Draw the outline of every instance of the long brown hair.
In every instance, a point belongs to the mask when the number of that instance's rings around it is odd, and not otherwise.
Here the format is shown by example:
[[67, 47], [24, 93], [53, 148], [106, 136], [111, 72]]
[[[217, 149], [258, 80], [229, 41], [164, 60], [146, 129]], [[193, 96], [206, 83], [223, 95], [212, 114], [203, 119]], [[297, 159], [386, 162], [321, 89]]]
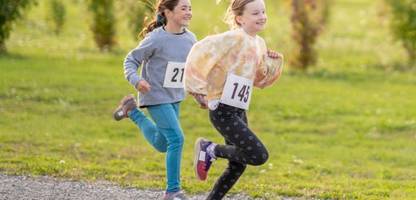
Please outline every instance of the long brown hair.
[[156, 15], [155, 16], [153, 20], [147, 24], [140, 33], [139, 36], [143, 37], [148, 33], [159, 27], [163, 26], [167, 24], [167, 19], [164, 12], [167, 9], [173, 11], [176, 6], [178, 5], [179, 1], [180, 0], [159, 0], [154, 9]]
[[244, 14], [243, 13], [247, 4], [256, 1], [254, 0], [233, 0], [227, 10], [226, 16], [225, 16], [224, 20], [230, 27], [231, 28], [236, 28], [240, 26], [242, 25], [238, 23], [236, 19], [236, 16], [240, 16]]

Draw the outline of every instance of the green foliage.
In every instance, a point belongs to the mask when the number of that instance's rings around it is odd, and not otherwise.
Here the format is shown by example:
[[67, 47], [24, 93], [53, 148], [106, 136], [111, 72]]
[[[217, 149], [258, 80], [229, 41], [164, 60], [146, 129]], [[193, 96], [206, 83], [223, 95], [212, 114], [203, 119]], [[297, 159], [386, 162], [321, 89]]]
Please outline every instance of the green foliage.
[[[416, 148], [415, 144], [416, 116], [416, 83], [415, 71], [379, 70], [378, 65], [384, 58], [386, 66], [392, 67], [389, 63], [406, 58], [398, 43], [383, 42], [390, 34], [378, 24], [373, 0], [336, 0], [329, 27], [319, 42], [321, 60], [316, 68], [312, 68], [306, 73], [300, 73], [285, 69], [284, 74], [277, 84], [270, 88], [254, 91], [251, 108], [248, 112], [249, 125], [269, 149], [270, 160], [263, 166], [249, 166], [230, 193], [247, 193], [253, 197], [261, 197], [265, 199], [278, 199], [282, 196], [303, 199], [389, 199], [416, 200]], [[125, 186], [161, 190], [165, 187], [165, 154], [157, 153], [147, 142], [138, 128], [129, 119], [118, 122], [112, 120], [111, 113], [121, 97], [135, 91], [123, 77], [122, 64], [125, 54], [138, 43], [131, 38], [130, 28], [118, 26], [120, 53], [104, 53], [95, 51], [84, 12], [85, 0], [67, 0], [68, 14], [66, 24], [67, 28], [60, 37], [49, 37], [42, 28], [32, 26], [28, 23], [18, 23], [8, 42], [10, 55], [0, 57], [0, 169], [2, 173], [52, 176], [85, 181], [107, 180]], [[195, 139], [202, 136], [223, 144], [223, 139], [210, 124], [206, 110], [198, 109], [193, 100], [188, 97], [181, 105], [181, 123], [185, 136], [181, 174], [184, 190], [190, 194], [209, 191], [228, 163], [224, 160], [218, 159], [211, 168], [208, 181], [203, 183], [195, 179], [192, 166], [193, 146]], [[269, 21], [266, 30], [262, 33], [269, 47], [276, 48], [289, 57], [291, 48], [289, 10], [280, 4], [273, 9], [272, 3], [281, 1], [269, 0], [267, 4]], [[201, 40], [206, 35], [216, 33], [216, 24], [219, 32], [229, 29], [221, 22], [227, 5], [225, 1], [217, 7], [214, 1], [193, 0], [194, 15], [190, 28]], [[45, 6], [40, 6], [28, 13], [27, 21], [43, 23]]]
[[115, 27], [116, 22], [114, 14], [114, 9], [113, 0], [89, 0], [89, 8], [93, 15], [93, 21], [91, 27], [94, 34], [94, 39], [97, 45], [101, 51], [111, 50], [116, 43], [115, 34], [116, 34]]
[[[414, 74], [403, 73], [387, 74], [381, 71], [367, 71], [360, 74], [344, 72], [284, 75], [274, 87], [254, 91], [252, 104], [248, 114], [249, 124], [269, 150], [270, 159], [264, 166], [249, 166], [232, 192], [244, 192], [269, 199], [279, 199], [276, 195], [314, 197], [318, 199], [412, 199], [415, 195], [416, 159], [415, 155], [416, 105], [415, 99], [416, 81]], [[138, 128], [128, 119], [118, 122], [112, 120], [111, 113], [123, 95], [134, 92], [131, 86], [124, 80], [120, 63], [125, 55], [104, 54], [100, 53], [88, 54], [82, 59], [52, 52], [48, 54], [26, 55], [22, 58], [1, 57], [0, 93], [0, 171], [6, 173], [40, 175], [86, 180], [107, 180], [119, 184], [151, 189], [163, 189], [165, 182], [165, 154], [158, 153], [147, 142]], [[181, 104], [181, 123], [185, 136], [181, 173], [184, 189], [190, 193], [207, 192], [213, 185], [215, 180], [225, 168], [226, 161], [219, 159], [211, 168], [209, 181], [203, 184], [195, 179], [192, 166], [193, 146], [195, 139], [202, 136], [223, 144], [223, 139], [210, 124], [206, 110], [199, 109], [191, 97]], [[337, 60], [340, 65], [353, 59]]]
[[22, 16], [22, 11], [23, 13], [24, 8], [28, 7], [28, 6], [35, 1], [31, 0], [0, 0], [0, 53], [4, 53], [6, 50], [5, 42], [6, 40], [9, 36], [12, 29], [13, 22], [17, 19]]
[[291, 18], [292, 26], [292, 37], [295, 43], [295, 47], [293, 53], [292, 51], [291, 66], [300, 69], [305, 70], [311, 65], [315, 64], [317, 59], [317, 52], [314, 46], [320, 33], [321, 33], [324, 27], [328, 20], [329, 15], [330, 1], [328, 0], [292, 0], [292, 14]]
[[156, 2], [155, 0], [124, 0], [116, 2], [121, 4], [120, 6], [124, 15], [128, 20], [128, 25], [134, 38], [134, 39], [138, 39], [138, 33], [142, 30], [144, 25], [150, 20], [151, 20], [154, 14], [154, 9]]
[[393, 33], [396, 38], [401, 41], [408, 54], [410, 63], [415, 65], [416, 61], [416, 0], [386, 0], [391, 9], [391, 28]]
[[52, 20], [54, 24], [54, 32], [59, 35], [61, 32], [65, 22], [66, 10], [64, 3], [60, 0], [50, 0], [49, 3], [49, 11], [50, 17]]

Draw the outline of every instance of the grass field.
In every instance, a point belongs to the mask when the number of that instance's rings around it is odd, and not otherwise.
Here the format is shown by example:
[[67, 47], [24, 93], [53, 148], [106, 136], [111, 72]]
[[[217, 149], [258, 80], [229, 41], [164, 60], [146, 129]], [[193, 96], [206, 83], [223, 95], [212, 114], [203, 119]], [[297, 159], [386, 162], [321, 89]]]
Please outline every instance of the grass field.
[[[281, 196], [315, 197], [325, 199], [416, 199], [416, 72], [401, 65], [405, 60], [405, 54], [398, 43], [393, 41], [386, 27], [377, 14], [378, 2], [369, 0], [336, 0], [333, 7], [331, 21], [318, 43], [320, 58], [318, 64], [305, 74], [286, 69], [284, 75], [274, 87], [255, 91], [249, 113], [249, 124], [269, 148], [270, 158], [265, 165], [258, 167], [249, 167], [232, 192], [245, 192], [253, 196], [275, 199]], [[116, 122], [111, 119], [111, 113], [121, 97], [134, 91], [123, 77], [122, 62], [126, 53], [137, 44], [124, 24], [119, 22], [118, 35], [119, 46], [111, 53], [100, 53], [94, 46], [86, 21], [81, 19], [80, 13], [85, 11], [85, 7], [68, 0], [68, 20], [62, 35], [56, 36], [51, 32], [43, 13], [45, 6], [41, 3], [32, 9], [24, 20], [20, 21], [7, 44], [10, 53], [0, 57], [0, 173], [43, 175], [91, 181], [105, 179], [123, 185], [143, 188], [164, 189], [164, 155], [157, 153], [146, 142], [136, 127], [129, 121]], [[182, 125], [186, 136], [182, 172], [183, 187], [189, 193], [207, 192], [227, 164], [222, 159], [214, 164], [208, 183], [196, 182], [192, 168], [193, 144], [196, 138], [202, 136], [221, 142], [221, 138], [210, 125], [206, 111], [199, 109], [190, 97], [182, 105], [181, 113]], [[286, 4], [269, 1], [269, 27], [262, 35], [272, 47], [290, 56], [291, 45], [288, 8]], [[215, 2], [193, 0], [194, 19], [190, 28], [201, 38], [208, 34], [225, 30], [221, 17], [226, 5], [215, 6]]]

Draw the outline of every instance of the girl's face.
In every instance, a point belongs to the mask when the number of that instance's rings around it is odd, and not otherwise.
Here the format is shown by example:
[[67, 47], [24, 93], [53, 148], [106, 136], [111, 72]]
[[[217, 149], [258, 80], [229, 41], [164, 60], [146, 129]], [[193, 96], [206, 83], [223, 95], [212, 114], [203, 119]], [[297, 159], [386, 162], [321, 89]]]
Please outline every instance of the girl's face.
[[179, 0], [178, 4], [174, 9], [173, 11], [167, 9], [166, 11], [165, 9], [165, 14], [169, 23], [174, 23], [174, 24], [179, 26], [184, 27], [188, 26], [192, 17], [192, 13], [191, 4], [190, 0]]
[[264, 29], [267, 19], [265, 4], [263, 0], [256, 0], [247, 4], [246, 4], [245, 8], [243, 12], [243, 15], [239, 16], [236, 16], [236, 20], [245, 31], [251, 35], [254, 35]]

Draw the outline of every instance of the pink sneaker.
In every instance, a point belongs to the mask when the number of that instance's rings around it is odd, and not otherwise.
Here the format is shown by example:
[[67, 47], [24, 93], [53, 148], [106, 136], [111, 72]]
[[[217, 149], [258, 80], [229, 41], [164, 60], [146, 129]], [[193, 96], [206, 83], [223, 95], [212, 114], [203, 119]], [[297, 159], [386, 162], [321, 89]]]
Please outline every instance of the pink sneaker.
[[207, 152], [207, 148], [212, 142], [207, 140], [203, 138], [198, 138], [195, 144], [194, 163], [195, 174], [199, 180], [206, 180], [208, 175], [208, 172], [212, 163], [215, 159], [212, 158]]

